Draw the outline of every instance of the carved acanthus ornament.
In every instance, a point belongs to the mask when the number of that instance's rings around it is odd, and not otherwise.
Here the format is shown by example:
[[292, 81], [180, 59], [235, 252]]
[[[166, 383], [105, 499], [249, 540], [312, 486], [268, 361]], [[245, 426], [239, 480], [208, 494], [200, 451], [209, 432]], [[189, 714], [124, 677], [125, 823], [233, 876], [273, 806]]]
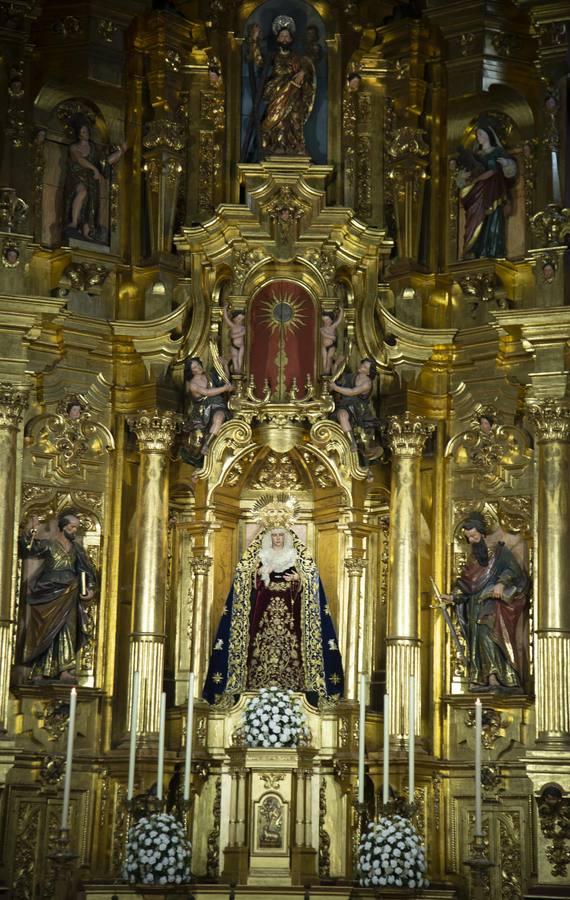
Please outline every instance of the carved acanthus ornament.
[[330, 852], [331, 838], [325, 827], [327, 811], [326, 792], [326, 780], [323, 776], [321, 780], [319, 794], [319, 875], [322, 879], [330, 877]]
[[560, 245], [564, 243], [564, 238], [570, 234], [570, 208], [564, 208], [555, 204], [549, 204], [545, 209], [535, 214], [531, 220], [531, 228], [541, 242], [550, 245]]
[[[108, 428], [100, 422], [93, 422], [91, 414], [83, 397], [79, 395], [68, 395], [59, 403], [55, 414], [48, 414], [35, 417], [26, 424], [26, 441], [31, 444], [34, 461], [40, 462], [45, 460], [45, 474], [52, 474], [64, 479], [74, 476], [85, 477], [86, 468], [98, 462], [103, 455], [114, 450], [114, 439]], [[79, 412], [78, 417], [73, 418], [67, 413], [70, 405]]]
[[46, 731], [50, 742], [56, 742], [60, 740], [66, 732], [68, 726], [70, 707], [69, 702], [59, 700], [55, 700], [46, 703], [34, 709], [34, 713], [40, 724], [40, 728]]
[[212, 558], [204, 556], [196, 556], [191, 558], [190, 563], [190, 568], [195, 576], [207, 576], [212, 565]]
[[0, 383], [0, 428], [10, 428], [17, 429], [22, 419], [23, 414], [28, 402], [28, 396], [27, 392], [15, 387], [8, 383]]
[[60, 290], [67, 291], [71, 289], [81, 291], [95, 295], [99, 294], [109, 274], [110, 270], [105, 266], [93, 263], [71, 263], [64, 272], [59, 283]]
[[163, 453], [168, 452], [172, 445], [175, 437], [182, 424], [182, 417], [178, 414], [168, 411], [162, 412], [158, 410], [151, 411], [141, 410], [134, 416], [127, 417], [127, 422], [129, 426], [136, 434], [140, 451], [144, 453], [154, 452]]
[[[471, 428], [457, 435], [450, 441], [446, 450], [446, 456], [451, 456], [457, 466], [472, 474], [474, 487], [488, 488], [498, 490], [511, 483], [512, 479], [521, 477], [526, 470], [532, 455], [528, 434], [517, 426], [495, 425], [487, 432], [482, 430], [477, 419]], [[494, 419], [496, 415], [494, 410], [492, 414]]]
[[260, 249], [256, 248], [254, 249], [234, 249], [232, 262], [233, 276], [233, 289], [236, 293], [242, 288], [244, 280], [252, 268], [261, 262], [264, 258], [264, 252]]
[[253, 484], [253, 489], [265, 490], [269, 489], [293, 491], [303, 490], [303, 481], [292, 460], [288, 454], [269, 453], [262, 465]]
[[283, 186], [271, 200], [267, 206], [266, 211], [270, 219], [274, 222], [281, 237], [285, 239], [289, 236], [291, 229], [295, 222], [300, 221], [309, 210], [309, 206], [301, 201], [298, 198], [289, 186]]
[[386, 430], [386, 434], [390, 448], [395, 456], [407, 456], [412, 457], [421, 455], [426, 441], [436, 428], [422, 416], [413, 416], [407, 411], [403, 416], [391, 416]]
[[323, 250], [312, 249], [306, 252], [304, 256], [310, 263], [316, 267], [321, 274], [328, 285], [334, 286], [336, 274], [336, 249], [321, 249]]
[[19, 232], [25, 220], [28, 212], [28, 205], [24, 200], [17, 196], [15, 189], [8, 187], [0, 187], [0, 231], [12, 231]]
[[350, 578], [360, 578], [363, 574], [367, 565], [367, 561], [364, 559], [356, 557], [352, 557], [345, 559], [345, 567]]
[[165, 148], [178, 153], [184, 149], [184, 128], [182, 123], [174, 119], [160, 118], [155, 120], [148, 125], [144, 141], [144, 145], [146, 150], [161, 148]]
[[213, 808], [213, 816], [214, 826], [208, 835], [207, 870], [208, 877], [217, 881], [219, 874], [219, 855], [220, 849], [219, 845], [220, 837], [221, 807], [221, 777], [216, 778], [216, 784]]
[[536, 795], [540, 825], [543, 834], [551, 843], [546, 849], [546, 856], [552, 867], [551, 872], [554, 877], [566, 877], [570, 863], [570, 794], [562, 790], [559, 785], [550, 784], [544, 786], [541, 792]]
[[429, 147], [424, 138], [426, 132], [422, 129], [414, 126], [404, 125], [394, 130], [391, 141], [388, 146], [388, 152], [393, 159], [398, 159], [405, 156], [410, 156], [426, 157], [429, 153]]
[[[485, 748], [489, 750], [493, 748], [498, 739], [505, 736], [509, 722], [502, 716], [501, 712], [489, 707], [483, 707], [482, 714], [482, 743]], [[465, 725], [469, 728], [475, 728], [475, 710], [469, 709], [465, 717]]]
[[537, 439], [541, 443], [557, 441], [570, 441], [570, 407], [563, 401], [550, 399], [529, 406], [529, 415], [534, 425]]

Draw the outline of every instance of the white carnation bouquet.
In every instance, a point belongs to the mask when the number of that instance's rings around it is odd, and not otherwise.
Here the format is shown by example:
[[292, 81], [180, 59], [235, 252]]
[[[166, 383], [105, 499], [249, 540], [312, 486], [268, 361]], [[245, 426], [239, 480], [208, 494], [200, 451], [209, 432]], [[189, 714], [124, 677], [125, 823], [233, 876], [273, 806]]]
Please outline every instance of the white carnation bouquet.
[[420, 889], [427, 887], [429, 883], [425, 876], [426, 870], [425, 854], [418, 833], [409, 820], [399, 815], [395, 815], [388, 817], [382, 817], [377, 821], [371, 822], [361, 839], [359, 850], [359, 866], [360, 882], [363, 886], [376, 888], [381, 887]]
[[171, 814], [161, 813], [142, 818], [129, 830], [127, 842], [126, 857], [123, 865], [122, 876], [128, 883], [165, 885], [170, 884], [186, 884], [190, 879], [191, 844], [187, 839], [183, 825]]
[[308, 743], [310, 735], [300, 703], [291, 691], [285, 691], [275, 687], [260, 689], [258, 696], [249, 699], [245, 709], [244, 733], [245, 743], [251, 747], [281, 748], [297, 746], [301, 743]]

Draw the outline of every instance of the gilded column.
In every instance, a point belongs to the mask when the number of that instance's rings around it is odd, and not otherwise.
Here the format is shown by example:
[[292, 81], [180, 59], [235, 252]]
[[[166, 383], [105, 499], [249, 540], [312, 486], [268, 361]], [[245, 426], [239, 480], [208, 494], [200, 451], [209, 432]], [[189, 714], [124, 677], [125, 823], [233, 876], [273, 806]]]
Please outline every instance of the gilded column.
[[352, 557], [345, 560], [345, 567], [348, 573], [349, 583], [347, 607], [346, 626], [345, 684], [345, 700], [358, 700], [359, 663], [361, 669], [361, 645], [363, 626], [361, 604], [362, 606], [362, 578], [366, 563], [362, 558]]
[[529, 408], [535, 427], [538, 471], [536, 505], [537, 527], [537, 586], [535, 630], [536, 636], [536, 695], [537, 739], [542, 742], [567, 744], [570, 740], [570, 589], [570, 408], [560, 401], [546, 400]]
[[132, 612], [132, 628], [130, 637], [129, 692], [133, 673], [138, 670], [141, 674], [141, 697], [138, 726], [139, 733], [145, 736], [159, 731], [159, 707], [163, 681], [165, 625], [169, 452], [180, 420], [175, 413], [143, 410], [128, 419], [128, 423], [137, 436], [140, 454], [140, 463], [137, 488], [136, 533]]
[[421, 510], [420, 461], [425, 441], [435, 428], [422, 417], [407, 413], [401, 416], [390, 416], [387, 433], [393, 456], [392, 463], [390, 509], [390, 582], [387, 630], [386, 682], [390, 700], [390, 734], [402, 735], [408, 733], [409, 675], [415, 674], [416, 696], [416, 734], [420, 734], [421, 718], [420, 698], [421, 690], [419, 619], [420, 572], [420, 516]]
[[9, 384], [0, 384], [0, 495], [2, 499], [0, 506], [0, 731], [6, 730], [8, 708], [12, 646], [14, 631], [13, 608], [13, 570], [16, 511], [17, 462], [18, 430], [27, 401], [27, 394]]
[[192, 663], [195, 676], [195, 686], [198, 697], [205, 680], [211, 648], [211, 607], [208, 596], [208, 576], [213, 558], [202, 555], [191, 558], [191, 566], [193, 577], [192, 643]]

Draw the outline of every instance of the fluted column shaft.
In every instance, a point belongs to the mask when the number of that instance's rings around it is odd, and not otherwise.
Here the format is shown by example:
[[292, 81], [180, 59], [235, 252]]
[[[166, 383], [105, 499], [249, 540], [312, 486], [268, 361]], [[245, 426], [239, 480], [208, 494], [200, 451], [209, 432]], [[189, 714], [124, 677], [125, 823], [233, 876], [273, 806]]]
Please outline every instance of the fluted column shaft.
[[536, 697], [537, 737], [539, 741], [569, 743], [570, 739], [570, 546], [570, 409], [564, 404], [550, 399], [531, 407], [530, 411], [535, 427], [538, 471], [536, 485], [537, 546], [536, 550], [537, 586], [535, 631], [536, 635]]
[[142, 411], [127, 420], [137, 437], [140, 453], [140, 463], [137, 488], [136, 534], [129, 669], [129, 698], [133, 673], [138, 670], [141, 678], [141, 701], [139, 705], [138, 732], [143, 735], [158, 733], [160, 700], [163, 680], [164, 658], [168, 499], [169, 452], [178, 426], [178, 417], [172, 413]]
[[426, 439], [434, 429], [424, 418], [408, 414], [390, 417], [387, 433], [393, 456], [392, 461], [390, 510], [390, 584], [387, 626], [387, 649], [386, 666], [387, 690], [390, 695], [390, 734], [408, 734], [409, 676], [414, 673], [416, 688], [416, 734], [420, 734], [421, 714], [420, 700], [421, 692], [419, 617], [420, 574], [420, 525], [421, 503], [420, 468], [421, 456]]
[[27, 401], [27, 394], [8, 384], [0, 384], [0, 495], [3, 499], [0, 503], [0, 731], [6, 731], [14, 631], [13, 612], [13, 568], [17, 486], [17, 462], [18, 430]]

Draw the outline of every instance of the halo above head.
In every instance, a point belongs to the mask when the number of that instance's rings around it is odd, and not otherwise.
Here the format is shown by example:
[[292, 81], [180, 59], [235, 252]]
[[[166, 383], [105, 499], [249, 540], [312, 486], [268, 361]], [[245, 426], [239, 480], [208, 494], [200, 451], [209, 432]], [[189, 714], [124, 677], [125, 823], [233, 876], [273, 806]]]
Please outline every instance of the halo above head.
[[278, 528], [290, 528], [293, 523], [296, 519], [299, 513], [299, 504], [295, 499], [285, 494], [277, 495], [264, 495], [257, 500], [254, 506], [253, 511], [256, 517], [257, 521], [267, 529]]
[[286, 29], [293, 37], [296, 31], [295, 21], [290, 16], [284, 15], [279, 15], [274, 20], [272, 24], [272, 30], [274, 35], [277, 36], [279, 32]]

